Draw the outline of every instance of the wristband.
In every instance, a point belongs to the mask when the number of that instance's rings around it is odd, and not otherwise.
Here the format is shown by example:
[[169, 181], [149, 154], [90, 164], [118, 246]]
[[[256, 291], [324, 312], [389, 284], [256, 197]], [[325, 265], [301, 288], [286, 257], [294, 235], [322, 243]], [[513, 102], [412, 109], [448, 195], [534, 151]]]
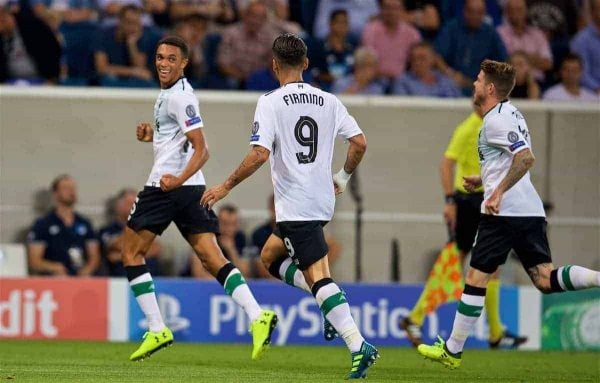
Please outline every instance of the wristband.
[[343, 167], [339, 172], [334, 175], [333, 178], [334, 183], [338, 186], [338, 191], [341, 192], [345, 191], [346, 187], [346, 185], [351, 177], [352, 174], [346, 172]]
[[448, 204], [455, 204], [456, 202], [454, 195], [446, 195], [445, 198], [445, 203]]

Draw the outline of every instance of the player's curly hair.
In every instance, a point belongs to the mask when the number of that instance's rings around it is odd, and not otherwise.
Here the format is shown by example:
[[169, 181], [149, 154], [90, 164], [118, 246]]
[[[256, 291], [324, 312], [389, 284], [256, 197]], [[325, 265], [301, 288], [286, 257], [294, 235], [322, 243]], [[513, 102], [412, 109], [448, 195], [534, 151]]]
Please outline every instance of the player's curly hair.
[[511, 64], [504, 62], [500, 62], [487, 59], [481, 63], [480, 68], [485, 74], [486, 83], [492, 83], [495, 87], [497, 96], [500, 100], [508, 98], [515, 85], [516, 78], [515, 69]]
[[279, 64], [290, 67], [299, 67], [303, 64], [307, 55], [307, 47], [303, 40], [295, 34], [289, 33], [283, 33], [274, 40], [272, 51], [275, 59]]

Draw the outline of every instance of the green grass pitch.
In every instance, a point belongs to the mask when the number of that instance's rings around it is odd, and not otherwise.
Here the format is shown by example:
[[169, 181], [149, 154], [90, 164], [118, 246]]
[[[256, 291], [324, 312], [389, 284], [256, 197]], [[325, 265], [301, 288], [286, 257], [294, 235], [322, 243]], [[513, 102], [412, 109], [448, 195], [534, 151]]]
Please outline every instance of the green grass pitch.
[[[218, 382], [287, 382], [333, 382], [342, 381], [350, 367], [349, 355], [344, 347], [322, 347], [298, 346], [272, 347], [261, 361], [250, 361], [250, 345], [227, 345], [175, 343], [172, 347], [162, 350], [143, 362], [129, 362], [127, 358], [137, 345], [132, 343], [81, 342], [69, 341], [16, 341], [0, 340], [0, 382]], [[587, 352], [531, 352], [466, 350], [461, 368], [453, 371], [421, 358], [414, 349], [381, 347], [380, 351], [381, 357], [369, 373], [368, 380], [374, 382], [543, 382], [600, 382], [600, 353]]]

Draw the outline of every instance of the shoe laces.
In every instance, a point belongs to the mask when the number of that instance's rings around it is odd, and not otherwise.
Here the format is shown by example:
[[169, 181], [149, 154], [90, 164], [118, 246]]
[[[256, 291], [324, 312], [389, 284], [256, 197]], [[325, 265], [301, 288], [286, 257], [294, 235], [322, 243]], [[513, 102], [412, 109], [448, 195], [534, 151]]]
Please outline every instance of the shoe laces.
[[434, 347], [438, 348], [442, 348], [443, 350], [445, 342], [441, 336], [437, 335], [437, 339], [438, 341], [434, 343]]

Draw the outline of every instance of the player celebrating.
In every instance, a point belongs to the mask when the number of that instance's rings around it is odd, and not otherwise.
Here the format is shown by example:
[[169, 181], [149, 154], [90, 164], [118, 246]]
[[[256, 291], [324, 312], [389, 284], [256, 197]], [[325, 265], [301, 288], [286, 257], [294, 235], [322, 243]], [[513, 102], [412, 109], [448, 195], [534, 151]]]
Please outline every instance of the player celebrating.
[[534, 161], [528, 128], [524, 117], [507, 99], [515, 83], [515, 70], [510, 64], [486, 60], [481, 65], [481, 70], [474, 84], [474, 101], [484, 112], [484, 123], [479, 136], [478, 145], [482, 176], [464, 176], [464, 187], [471, 192], [483, 184], [484, 190], [484, 200], [482, 204], [482, 214], [463, 293], [458, 307], [450, 337], [446, 342], [440, 337], [438, 342], [431, 346], [423, 344], [418, 347], [419, 353], [430, 359], [437, 361], [451, 368], [459, 368], [465, 341], [480, 315], [483, 307], [488, 281], [499, 266], [504, 263], [510, 250], [514, 250], [536, 287], [544, 293], [549, 293], [585, 289], [600, 286], [600, 273], [583, 267], [570, 265], [554, 268], [546, 235], [546, 221], [542, 202], [531, 182], [529, 171]]
[[[483, 200], [483, 188], [479, 187], [471, 194], [462, 186], [463, 176], [476, 174], [480, 172], [478, 151], [476, 143], [483, 123], [481, 108], [475, 104], [473, 113], [455, 129], [454, 133], [440, 164], [440, 173], [442, 186], [445, 196], [444, 217], [452, 239], [444, 248], [433, 266], [420, 297], [408, 316], [400, 321], [400, 326], [406, 331], [408, 339], [416, 347], [422, 343], [421, 334], [421, 327], [426, 315], [434, 311], [441, 305], [449, 301], [459, 300], [463, 290], [462, 265], [466, 256], [472, 248], [480, 217], [481, 204]], [[491, 348], [515, 348], [527, 341], [526, 337], [515, 335], [504, 329], [500, 319], [499, 301], [500, 289], [500, 270], [496, 270], [488, 283], [485, 301], [485, 306], [489, 328], [489, 344]]]
[[182, 73], [188, 61], [188, 47], [180, 37], [167, 37], [158, 42], [155, 62], [161, 87], [161, 91], [154, 106], [155, 130], [147, 122], [137, 126], [137, 139], [144, 142], [154, 142], [154, 164], [145, 187], [139, 194], [133, 207], [124, 234], [123, 261], [129, 283], [139, 305], [147, 319], [149, 328], [140, 347], [130, 357], [130, 361], [141, 360], [173, 342], [172, 332], [165, 325], [161, 316], [154, 291], [154, 285], [145, 263], [144, 257], [156, 235], [160, 235], [172, 221], [192, 247], [204, 266], [224, 287], [226, 291], [244, 310], [250, 319], [253, 338], [252, 359], [258, 359], [269, 345], [271, 334], [277, 322], [277, 317], [273, 311], [261, 310], [240, 272], [223, 255], [217, 244], [215, 235], [218, 231], [218, 221], [214, 213], [200, 205], [199, 201], [205, 189], [205, 182], [201, 169], [208, 159], [209, 155], [202, 129], [203, 123], [199, 113], [199, 105], [192, 88]]
[[[366, 140], [360, 128], [337, 98], [302, 81], [302, 73], [308, 65], [306, 44], [298, 37], [289, 33], [278, 36], [273, 43], [273, 69], [282, 87], [259, 98], [257, 105], [250, 140], [252, 147], [238, 168], [222, 183], [207, 190], [202, 199], [202, 203], [210, 207], [223, 198], [238, 184], [251, 175], [270, 157], [272, 179], [274, 187], [277, 229], [280, 234], [279, 241], [281, 248], [286, 248], [288, 255], [303, 275], [325, 317], [335, 328], [346, 343], [351, 353], [352, 365], [348, 378], [362, 378], [378, 356], [378, 351], [370, 344], [365, 341], [351, 315], [350, 308], [345, 296], [330, 275], [327, 256], [328, 250], [322, 228], [333, 216], [336, 193], [343, 192], [352, 173], [360, 162], [366, 149]], [[343, 169], [332, 178], [331, 167], [335, 138], [338, 134], [349, 141], [348, 153]]]

